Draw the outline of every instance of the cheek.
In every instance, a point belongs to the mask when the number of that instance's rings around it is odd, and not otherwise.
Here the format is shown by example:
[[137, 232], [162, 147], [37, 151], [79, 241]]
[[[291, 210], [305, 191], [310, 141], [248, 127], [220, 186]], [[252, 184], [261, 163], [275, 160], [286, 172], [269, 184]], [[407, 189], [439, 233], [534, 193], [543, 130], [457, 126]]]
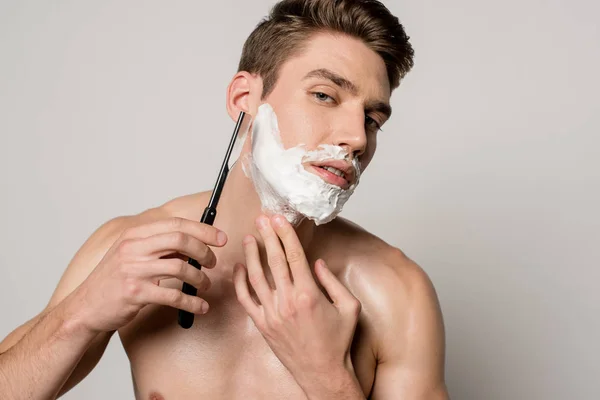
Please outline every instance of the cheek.
[[276, 109], [282, 144], [287, 149], [304, 143], [309, 150], [317, 146], [321, 137], [319, 133], [324, 130], [322, 118], [308, 107], [301, 102], [286, 102]]
[[309, 120], [299, 113], [297, 109], [291, 108], [292, 109], [287, 109], [278, 114], [278, 120], [281, 136], [281, 140], [285, 149], [294, 147], [302, 143], [306, 143], [306, 138], [312, 130], [312, 127]]

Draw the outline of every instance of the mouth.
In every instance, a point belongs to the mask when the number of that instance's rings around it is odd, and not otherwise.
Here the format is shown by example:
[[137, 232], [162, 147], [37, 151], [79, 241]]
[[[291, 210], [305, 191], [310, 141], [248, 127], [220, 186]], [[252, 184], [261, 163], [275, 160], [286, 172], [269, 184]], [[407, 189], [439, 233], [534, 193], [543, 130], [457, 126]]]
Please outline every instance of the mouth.
[[328, 183], [339, 187], [345, 190], [349, 188], [354, 183], [356, 174], [353, 165], [343, 160], [330, 160], [318, 163], [312, 163], [307, 166], [311, 169], [309, 171], [314, 173], [319, 176]]

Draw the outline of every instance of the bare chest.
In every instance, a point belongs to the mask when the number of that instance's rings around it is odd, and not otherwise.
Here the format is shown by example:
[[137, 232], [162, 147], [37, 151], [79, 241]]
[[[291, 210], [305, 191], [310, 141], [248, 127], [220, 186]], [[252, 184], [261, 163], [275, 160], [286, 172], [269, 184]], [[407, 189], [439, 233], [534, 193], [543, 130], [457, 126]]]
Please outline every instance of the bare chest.
[[[260, 399], [269, 398], [306, 399], [304, 393], [293, 377], [274, 354], [243, 308], [237, 302], [231, 288], [216, 286], [203, 296], [211, 305], [211, 310], [206, 315], [196, 316], [193, 327], [186, 331], [177, 325], [177, 311], [166, 307], [147, 306], [133, 322], [119, 331], [122, 343], [130, 361], [137, 400], [236, 399]], [[373, 383], [375, 368], [375, 360], [372, 349], [372, 341], [363, 325], [369, 323], [361, 318], [356, 330], [351, 350], [355, 370], [364, 392], [368, 394]]]

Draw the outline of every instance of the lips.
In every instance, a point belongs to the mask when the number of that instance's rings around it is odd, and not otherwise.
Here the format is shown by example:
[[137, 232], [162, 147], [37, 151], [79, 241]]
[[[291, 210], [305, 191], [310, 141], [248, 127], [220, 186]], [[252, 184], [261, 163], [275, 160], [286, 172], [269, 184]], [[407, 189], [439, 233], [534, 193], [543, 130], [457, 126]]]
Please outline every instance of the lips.
[[341, 187], [343, 189], [348, 189], [353, 182], [355, 181], [356, 173], [353, 165], [342, 160], [329, 160], [317, 163], [311, 163], [309, 166], [313, 172], [330, 184]]

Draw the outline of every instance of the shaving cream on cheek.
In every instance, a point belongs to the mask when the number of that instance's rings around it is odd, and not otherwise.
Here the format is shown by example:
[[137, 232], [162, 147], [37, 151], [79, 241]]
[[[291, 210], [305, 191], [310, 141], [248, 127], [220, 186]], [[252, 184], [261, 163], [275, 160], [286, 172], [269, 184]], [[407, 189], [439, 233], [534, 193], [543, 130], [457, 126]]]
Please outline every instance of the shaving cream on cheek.
[[327, 160], [348, 160], [348, 153], [343, 147], [325, 144], [314, 150], [308, 152], [303, 144], [285, 150], [281, 142], [277, 118], [271, 106], [265, 103], [260, 106], [253, 123], [252, 137], [252, 152], [246, 156], [243, 165], [245, 174], [251, 179], [260, 198], [263, 211], [283, 215], [295, 226], [306, 216], [318, 225], [329, 222], [338, 215], [358, 184], [360, 172], [359, 163], [355, 158], [352, 162], [356, 172], [356, 179], [348, 189], [327, 183], [320, 177], [305, 170], [303, 162], [321, 162]]

